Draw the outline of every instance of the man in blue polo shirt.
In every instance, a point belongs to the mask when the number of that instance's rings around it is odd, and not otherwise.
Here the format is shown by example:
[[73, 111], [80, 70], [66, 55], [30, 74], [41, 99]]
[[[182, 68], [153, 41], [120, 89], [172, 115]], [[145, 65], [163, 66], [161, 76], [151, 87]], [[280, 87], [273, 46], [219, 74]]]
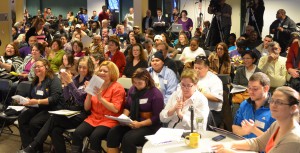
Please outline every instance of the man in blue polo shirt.
[[252, 138], [257, 137], [263, 134], [270, 126], [275, 120], [271, 116], [268, 100], [271, 98], [271, 94], [268, 92], [270, 88], [270, 80], [267, 75], [261, 72], [255, 72], [250, 78], [248, 84], [248, 90], [250, 98], [244, 101], [240, 105], [240, 107], [235, 116], [234, 122], [232, 126], [233, 132], [246, 138]]

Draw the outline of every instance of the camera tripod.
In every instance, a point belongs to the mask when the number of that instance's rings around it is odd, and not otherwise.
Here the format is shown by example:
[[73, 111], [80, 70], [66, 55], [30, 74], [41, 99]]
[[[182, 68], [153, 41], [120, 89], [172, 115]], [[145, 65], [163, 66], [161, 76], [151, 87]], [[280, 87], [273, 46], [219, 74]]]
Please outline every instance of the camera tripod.
[[261, 32], [258, 26], [254, 13], [253, 9], [249, 6], [248, 5], [247, 12], [248, 13], [252, 16], [250, 16], [252, 21], [255, 23], [255, 26], [257, 30], [259, 36], [261, 36]]
[[225, 42], [224, 37], [223, 31], [222, 29], [221, 16], [219, 15], [214, 14], [214, 15], [211, 21], [211, 26], [210, 26], [208, 31], [206, 35], [205, 41], [204, 41], [207, 47], [208, 46], [212, 46], [217, 44], [210, 45], [212, 44], [211, 40], [212, 41], [213, 38], [214, 40], [214, 36], [211, 33], [211, 32], [216, 25], [214, 24], [217, 24], [217, 28], [219, 33], [219, 35], [221, 42]]

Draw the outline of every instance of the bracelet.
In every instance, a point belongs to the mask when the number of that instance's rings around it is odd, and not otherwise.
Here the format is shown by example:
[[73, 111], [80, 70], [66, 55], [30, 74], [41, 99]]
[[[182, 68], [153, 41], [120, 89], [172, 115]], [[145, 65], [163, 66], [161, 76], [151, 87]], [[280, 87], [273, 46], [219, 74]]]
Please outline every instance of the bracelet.
[[38, 99], [38, 104], [40, 104], [40, 99]]

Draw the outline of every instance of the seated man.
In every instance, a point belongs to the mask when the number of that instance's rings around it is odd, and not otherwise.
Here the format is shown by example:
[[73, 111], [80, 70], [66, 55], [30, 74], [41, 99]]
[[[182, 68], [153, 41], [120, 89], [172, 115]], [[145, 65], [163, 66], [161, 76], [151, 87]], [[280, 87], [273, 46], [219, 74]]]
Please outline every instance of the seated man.
[[270, 126], [275, 120], [271, 116], [269, 105], [268, 101], [271, 96], [268, 92], [270, 87], [270, 80], [267, 75], [261, 72], [255, 72], [250, 78], [248, 84], [248, 90], [250, 98], [242, 102], [236, 114], [233, 125], [232, 124], [233, 133], [240, 135], [246, 138], [252, 138], [257, 137], [263, 134]]
[[264, 56], [260, 59], [258, 64], [258, 68], [267, 75], [270, 79], [270, 85], [271, 83], [270, 91], [274, 91], [275, 89], [276, 88], [282, 86], [286, 83], [288, 76], [288, 74], [286, 68], [286, 62], [287, 58], [285, 57], [280, 56], [281, 49], [278, 43], [274, 41], [274, 42], [269, 43], [268, 47], [269, 53], [268, 55]]
[[89, 49], [90, 53], [93, 53], [98, 52], [102, 54], [104, 54], [104, 48], [102, 44], [101, 37], [100, 35], [95, 35], [93, 38], [93, 42], [90, 44]]

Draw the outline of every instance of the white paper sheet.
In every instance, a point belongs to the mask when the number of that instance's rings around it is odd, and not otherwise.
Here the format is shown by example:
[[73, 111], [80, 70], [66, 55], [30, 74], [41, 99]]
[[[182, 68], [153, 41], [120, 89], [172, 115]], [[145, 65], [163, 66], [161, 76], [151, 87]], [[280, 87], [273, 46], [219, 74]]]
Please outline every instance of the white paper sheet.
[[68, 116], [76, 114], [79, 114], [81, 112], [79, 111], [65, 110], [59, 110], [55, 111], [47, 111], [51, 114], [62, 115]]
[[152, 143], [150, 144], [156, 145], [163, 144], [176, 141], [179, 142], [184, 131], [184, 129], [180, 129], [166, 128], [161, 128], [153, 135], [144, 136]]
[[[12, 99], [13, 99], [19, 102], [19, 104], [23, 105], [23, 104], [28, 102], [30, 100], [22, 96], [18, 95], [14, 95], [13, 97], [12, 95]], [[39, 107], [38, 104], [34, 104], [36, 105], [30, 105], [27, 107]]]
[[242, 92], [246, 91], [247, 87], [241, 86], [242, 85], [231, 84], [233, 87], [231, 91], [229, 92], [231, 93], [235, 93]]
[[93, 76], [89, 82], [88, 86], [85, 88], [85, 91], [90, 94], [94, 96], [95, 96], [94, 91], [94, 87], [96, 87], [100, 88], [104, 82], [104, 80], [99, 77], [95, 75], [93, 75]]
[[123, 124], [127, 125], [131, 123], [132, 121], [129, 117], [123, 114], [122, 114], [118, 117], [107, 115], [104, 116], [110, 119], [112, 119], [118, 121]]
[[24, 109], [26, 107], [24, 106], [8, 106], [7, 109], [13, 109], [17, 111], [20, 111]]

